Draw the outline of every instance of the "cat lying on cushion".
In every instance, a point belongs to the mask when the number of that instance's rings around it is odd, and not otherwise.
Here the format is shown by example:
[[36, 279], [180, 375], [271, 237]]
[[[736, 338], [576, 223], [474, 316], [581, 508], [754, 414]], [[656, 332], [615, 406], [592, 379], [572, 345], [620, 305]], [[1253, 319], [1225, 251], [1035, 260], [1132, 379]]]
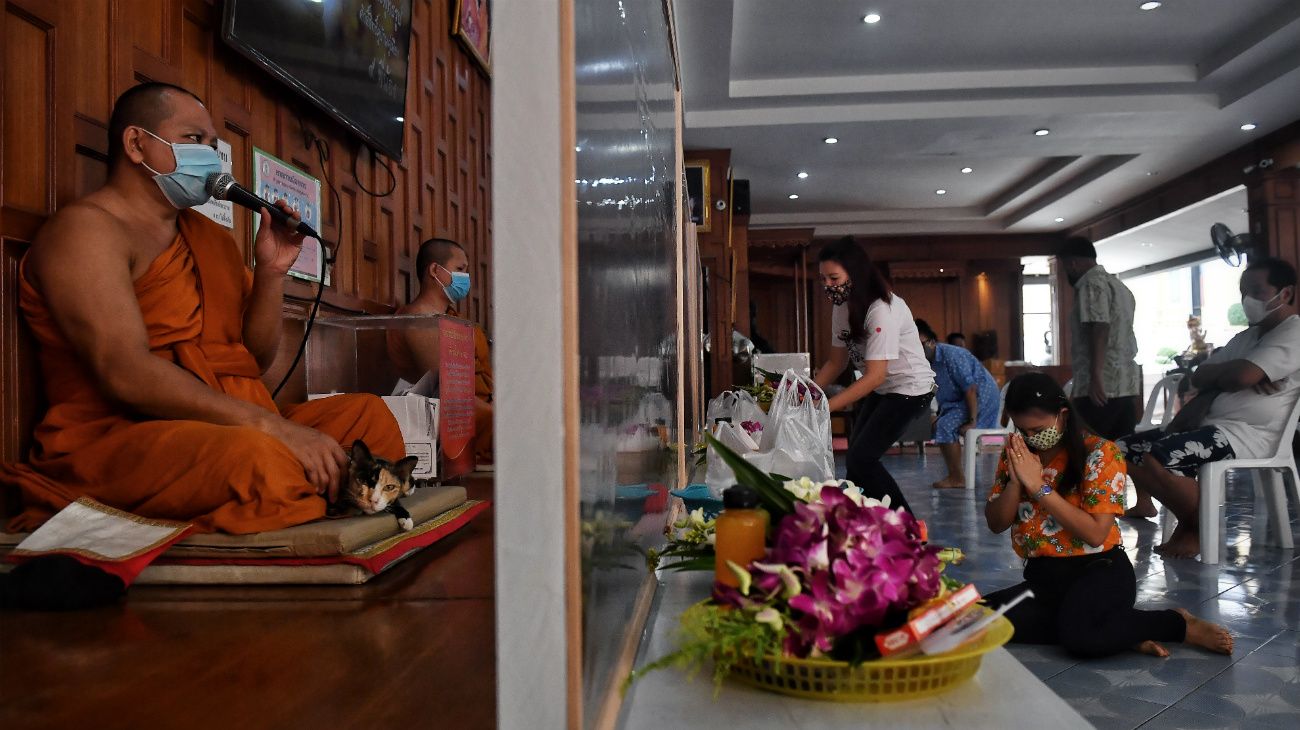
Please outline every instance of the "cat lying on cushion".
[[399, 502], [400, 498], [407, 496], [417, 488], [429, 484], [430, 480], [412, 479], [411, 475], [417, 463], [417, 456], [408, 456], [393, 463], [385, 459], [373, 456], [364, 442], [359, 439], [352, 444], [348, 476], [339, 497], [340, 505], [331, 505], [331, 511], [356, 509], [367, 515], [389, 512], [397, 517], [400, 528], [404, 531], [413, 530], [414, 524], [410, 514]]

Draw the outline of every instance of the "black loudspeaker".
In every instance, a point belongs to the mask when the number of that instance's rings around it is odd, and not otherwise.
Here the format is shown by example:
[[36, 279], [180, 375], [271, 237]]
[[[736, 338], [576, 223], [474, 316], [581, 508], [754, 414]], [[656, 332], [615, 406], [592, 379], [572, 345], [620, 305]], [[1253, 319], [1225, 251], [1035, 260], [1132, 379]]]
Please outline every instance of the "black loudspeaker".
[[733, 183], [733, 191], [732, 211], [734, 215], [741, 216], [747, 216], [751, 214], [750, 193], [750, 180], [736, 179]]

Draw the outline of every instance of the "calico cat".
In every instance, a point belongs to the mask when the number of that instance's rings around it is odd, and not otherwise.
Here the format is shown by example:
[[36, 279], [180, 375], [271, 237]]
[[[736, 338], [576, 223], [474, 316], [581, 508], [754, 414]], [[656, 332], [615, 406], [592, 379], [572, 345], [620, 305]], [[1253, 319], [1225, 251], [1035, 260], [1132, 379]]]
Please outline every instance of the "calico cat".
[[393, 463], [387, 460], [373, 456], [364, 442], [358, 439], [352, 445], [348, 477], [338, 499], [343, 509], [354, 508], [368, 515], [386, 512], [396, 515], [401, 530], [410, 531], [414, 525], [410, 514], [400, 503], [400, 498], [410, 495], [416, 488], [427, 484], [428, 480], [412, 479], [411, 475], [417, 463], [417, 456], [408, 456]]

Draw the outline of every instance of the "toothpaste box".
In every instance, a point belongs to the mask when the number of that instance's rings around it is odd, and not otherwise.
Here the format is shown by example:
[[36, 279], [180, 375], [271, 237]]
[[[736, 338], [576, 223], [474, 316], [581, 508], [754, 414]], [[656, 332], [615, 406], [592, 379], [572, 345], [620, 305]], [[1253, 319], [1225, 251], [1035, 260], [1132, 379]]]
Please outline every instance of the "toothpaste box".
[[961, 611], [977, 602], [981, 596], [973, 584], [968, 584], [952, 593], [942, 602], [928, 609], [902, 626], [876, 635], [875, 640], [882, 657], [888, 657], [911, 653], [918, 649], [920, 641], [951, 619]]

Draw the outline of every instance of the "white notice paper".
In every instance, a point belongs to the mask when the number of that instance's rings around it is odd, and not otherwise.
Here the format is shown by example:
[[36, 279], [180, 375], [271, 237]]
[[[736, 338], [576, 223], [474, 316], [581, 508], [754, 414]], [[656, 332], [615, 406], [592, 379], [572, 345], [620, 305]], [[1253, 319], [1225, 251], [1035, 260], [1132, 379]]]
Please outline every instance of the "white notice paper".
[[[213, 221], [227, 228], [233, 228], [234, 224], [233, 215], [233, 204], [229, 201], [210, 199], [207, 202], [193, 209]], [[232, 173], [231, 145], [227, 142], [219, 139], [217, 143], [217, 151], [222, 163], [222, 171], [226, 173]]]

